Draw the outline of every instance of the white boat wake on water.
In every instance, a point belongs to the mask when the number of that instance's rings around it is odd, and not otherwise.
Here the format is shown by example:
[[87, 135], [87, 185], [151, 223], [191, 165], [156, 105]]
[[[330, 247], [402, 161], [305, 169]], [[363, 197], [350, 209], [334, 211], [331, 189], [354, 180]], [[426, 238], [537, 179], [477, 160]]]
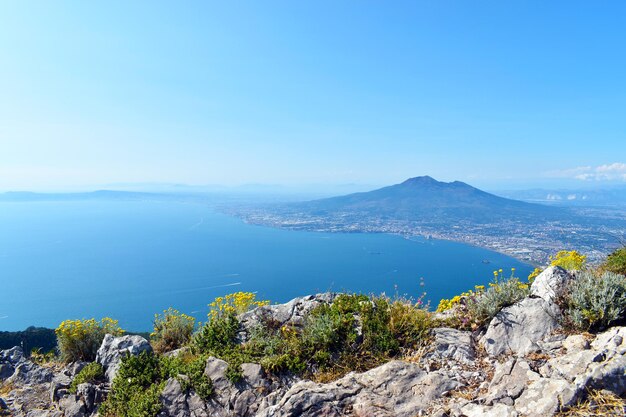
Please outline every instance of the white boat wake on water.
[[191, 226], [188, 230], [190, 231], [197, 228], [203, 224], [204, 222], [204, 217], [202, 217], [199, 222]]
[[171, 291], [167, 292], [170, 294], [175, 294], [205, 290], [228, 287], [237, 286], [242, 284], [242, 282], [232, 282], [234, 283], [223, 284], [211, 286], [200, 287]]

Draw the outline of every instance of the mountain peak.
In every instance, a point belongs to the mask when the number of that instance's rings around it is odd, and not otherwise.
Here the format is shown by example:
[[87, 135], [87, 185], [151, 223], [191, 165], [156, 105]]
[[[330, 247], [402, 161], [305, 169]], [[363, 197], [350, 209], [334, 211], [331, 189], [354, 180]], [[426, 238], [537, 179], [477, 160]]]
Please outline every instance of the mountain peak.
[[423, 176], [413, 177], [406, 180], [401, 184], [405, 185], [414, 185], [435, 184], [440, 184], [440, 182], [431, 177], [427, 175]]

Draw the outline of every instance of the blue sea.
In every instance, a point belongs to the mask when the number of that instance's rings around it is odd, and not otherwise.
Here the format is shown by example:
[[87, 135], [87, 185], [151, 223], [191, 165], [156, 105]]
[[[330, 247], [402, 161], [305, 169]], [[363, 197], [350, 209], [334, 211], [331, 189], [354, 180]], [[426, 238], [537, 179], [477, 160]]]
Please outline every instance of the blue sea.
[[260, 298], [282, 303], [294, 297], [324, 291], [353, 291], [367, 293], [405, 294], [416, 298], [424, 292], [434, 308], [441, 297], [449, 297], [490, 280], [494, 270], [516, 268], [519, 276], [526, 277], [532, 267], [498, 253], [458, 243], [424, 239], [409, 240], [401, 236], [358, 233], [342, 234], [290, 231], [245, 224], [241, 220], [221, 214], [200, 203], [109, 201], [76, 201], [72, 202], [0, 202], [0, 330], [21, 330], [31, 325], [55, 327], [65, 319], [109, 316], [118, 319], [123, 328], [135, 331], [149, 331], [154, 314], [172, 306], [203, 321], [206, 317], [208, 303], [218, 296], [237, 291], [254, 291]]

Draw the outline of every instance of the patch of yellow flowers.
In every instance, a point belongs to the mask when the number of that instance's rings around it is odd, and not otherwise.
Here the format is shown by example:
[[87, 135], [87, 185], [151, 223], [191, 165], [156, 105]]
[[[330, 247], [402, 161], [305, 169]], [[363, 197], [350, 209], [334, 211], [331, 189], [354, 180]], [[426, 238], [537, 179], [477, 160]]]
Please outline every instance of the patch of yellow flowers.
[[266, 300], [256, 300], [256, 294], [251, 292], [236, 292], [222, 297], [218, 297], [208, 305], [210, 309], [208, 316], [209, 320], [211, 320], [219, 318], [229, 314], [241, 314], [253, 308], [269, 305], [270, 302]]
[[169, 329], [181, 328], [188, 329], [191, 334], [195, 325], [195, 318], [180, 312], [176, 309], [171, 307], [163, 311], [163, 315], [155, 314], [154, 319], [154, 330], [151, 334], [151, 337], [158, 337], [162, 335], [162, 333]]
[[85, 337], [94, 333], [102, 332], [104, 334], [109, 333], [117, 336], [122, 334], [125, 332], [119, 326], [119, 321], [108, 317], [104, 317], [99, 321], [93, 318], [89, 319], [67, 320], [63, 321], [55, 330], [56, 337], [63, 339], [80, 339]]
[[576, 251], [569, 251], [561, 250], [555, 256], [550, 256], [551, 266], [558, 266], [563, 268], [567, 270], [582, 270], [585, 266], [587, 257], [583, 255]]
[[[461, 300], [465, 298], [480, 296], [484, 293], [486, 289], [484, 285], [476, 285], [473, 290], [470, 290], [457, 295], [450, 299], [443, 299], [440, 301], [436, 311], [441, 312], [448, 310], [461, 303]], [[494, 281], [489, 283], [489, 287], [494, 289], [495, 291], [499, 291], [499, 282], [504, 279], [505, 279], [503, 269], [498, 269], [500, 270], [493, 271]], [[517, 286], [521, 289], [526, 289], [530, 286], [528, 283], [518, 282]], [[510, 278], [513, 280], [516, 268], [511, 268], [511, 273]]]

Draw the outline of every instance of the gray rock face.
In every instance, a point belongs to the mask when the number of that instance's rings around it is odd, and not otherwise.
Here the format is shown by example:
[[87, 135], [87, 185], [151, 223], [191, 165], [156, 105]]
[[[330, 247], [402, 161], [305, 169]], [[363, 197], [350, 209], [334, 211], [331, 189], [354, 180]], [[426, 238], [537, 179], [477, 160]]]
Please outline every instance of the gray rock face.
[[428, 351], [425, 355], [425, 359], [441, 361], [453, 361], [464, 364], [470, 364], [474, 362], [476, 357], [471, 334], [469, 331], [464, 331], [448, 328], [436, 328], [432, 330], [433, 340]]
[[497, 365], [492, 379], [489, 385], [488, 392], [485, 398], [486, 405], [492, 405], [496, 403], [500, 403], [512, 406], [515, 400], [522, 394], [529, 384], [541, 378], [539, 374], [531, 370], [528, 362], [522, 359], [512, 358], [502, 364]]
[[13, 347], [13, 348], [5, 350], [0, 351], [0, 381], [10, 378], [14, 373], [16, 369], [19, 365], [27, 362], [23, 352], [20, 347]]
[[26, 361], [18, 364], [12, 376], [7, 379], [8, 382], [15, 384], [30, 385], [47, 383], [53, 380], [54, 375], [52, 371], [29, 361]]
[[551, 379], [541, 378], [531, 383], [518, 399], [515, 402], [515, 407], [522, 415], [530, 417], [536, 417], [551, 416], [562, 407], [574, 405], [580, 393], [564, 380], [560, 379]]
[[459, 383], [438, 372], [427, 373], [416, 364], [399, 361], [392, 361], [362, 374], [351, 373], [333, 383], [319, 384], [309, 381], [302, 381], [292, 386], [278, 403], [261, 411], [259, 417], [286, 417], [341, 416], [351, 412], [355, 415], [411, 417], [425, 411], [433, 400], [438, 398], [446, 392], [459, 387]]
[[573, 279], [573, 276], [565, 270], [557, 266], [550, 266], [535, 278], [531, 286], [531, 295], [541, 298], [548, 302], [552, 302], [557, 298], [563, 295], [568, 283]]
[[196, 395], [192, 393], [187, 393], [183, 391], [180, 382], [174, 378], [170, 378], [167, 382], [165, 387], [161, 395], [161, 401], [163, 405], [163, 409], [158, 417], [207, 417], [210, 415], [220, 416], [220, 414], [209, 414], [209, 409], [201, 399]]
[[492, 406], [475, 404], [473, 403], [469, 403], [460, 408], [460, 414], [466, 417], [518, 417], [519, 413], [515, 409], [514, 407], [499, 403]]
[[322, 304], [331, 303], [337, 295], [333, 293], [322, 293], [318, 294], [296, 298], [284, 304], [264, 306], [254, 309], [239, 316], [239, 320], [244, 330], [242, 337], [245, 340], [247, 332], [256, 327], [263, 322], [272, 321], [278, 326], [289, 324], [289, 325], [298, 326], [302, 325], [307, 314], [316, 307]]
[[487, 353], [491, 356], [495, 356], [510, 353], [522, 356], [540, 349], [537, 343], [545, 338], [558, 327], [557, 317], [560, 313], [557, 306], [540, 298], [527, 298], [517, 303], [503, 309], [494, 317], [489, 325], [485, 334], [480, 341]]
[[137, 335], [129, 335], [117, 337], [107, 334], [104, 339], [101, 346], [98, 350], [96, 358], [96, 362], [100, 363], [103, 367], [105, 371], [105, 375], [108, 381], [112, 382], [121, 363], [122, 358], [128, 355], [136, 356], [145, 351], [151, 352], [152, 349], [148, 341], [142, 337]]

